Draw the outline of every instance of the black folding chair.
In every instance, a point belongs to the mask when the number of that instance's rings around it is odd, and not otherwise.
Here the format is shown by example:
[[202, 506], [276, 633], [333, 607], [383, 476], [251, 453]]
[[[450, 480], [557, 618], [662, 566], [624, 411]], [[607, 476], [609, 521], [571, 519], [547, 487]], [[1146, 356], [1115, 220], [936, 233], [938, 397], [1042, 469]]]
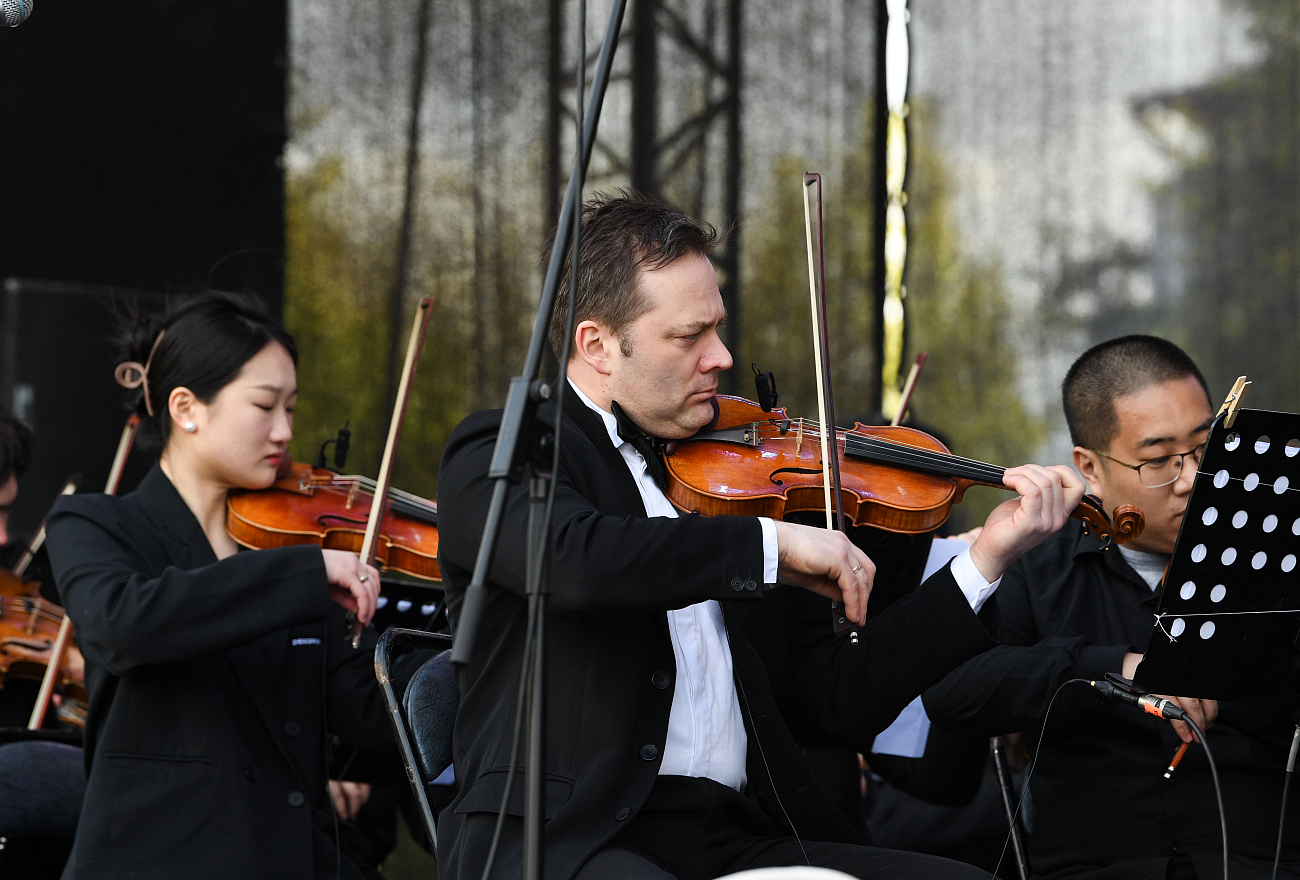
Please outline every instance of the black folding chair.
[[[407, 777], [419, 804], [431, 847], [436, 851], [437, 839], [429, 788], [452, 763], [452, 737], [459, 696], [450, 659], [451, 636], [407, 629], [393, 628], [382, 634], [376, 647], [375, 669], [396, 735]], [[393, 649], [403, 646], [442, 650], [416, 672], [400, 701], [393, 690], [390, 671]]]
[[1020, 880], [1028, 880], [1030, 872], [1024, 839], [1025, 835], [1020, 809], [1020, 798], [1013, 781], [1006, 757], [1005, 740], [1002, 736], [991, 737], [990, 745], [995, 773], [1004, 809], [1009, 825], [1011, 846]]

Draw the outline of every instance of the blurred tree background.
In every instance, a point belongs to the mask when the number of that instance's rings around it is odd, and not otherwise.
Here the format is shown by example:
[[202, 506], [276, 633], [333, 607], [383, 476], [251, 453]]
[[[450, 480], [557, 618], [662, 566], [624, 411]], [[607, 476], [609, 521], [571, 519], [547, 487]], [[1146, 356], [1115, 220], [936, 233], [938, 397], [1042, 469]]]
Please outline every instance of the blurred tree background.
[[[914, 398], [913, 414], [945, 435], [957, 453], [1002, 464], [1069, 461], [1056, 390], [1069, 362], [1090, 344], [1127, 331], [1161, 332], [1182, 343], [1204, 365], [1216, 396], [1240, 373], [1253, 374], [1255, 404], [1297, 409], [1300, 221], [1296, 158], [1300, 11], [1288, 0], [1129, 4], [1108, 0], [1088, 9], [986, 0], [954, 0], [944, 4], [911, 3], [906, 366], [921, 349], [931, 355]], [[286, 156], [288, 249], [285, 316], [304, 349], [295, 458], [306, 459], [348, 419], [355, 434], [349, 470], [374, 472], [389, 419], [384, 398], [390, 344], [389, 311], [399, 272], [407, 168], [414, 162], [400, 345], [420, 296], [437, 299], [397, 465], [399, 486], [433, 497], [444, 438], [465, 413], [502, 403], [509, 377], [519, 371], [541, 281], [539, 252], [571, 163], [576, 0], [460, 4], [450, 0], [399, 0], [366, 12], [334, 0], [296, 0], [291, 7], [291, 137]], [[734, 1], [631, 0], [587, 191], [607, 191], [636, 182], [725, 230], [735, 255], [736, 389], [750, 394], [749, 364], [773, 370], [792, 414], [815, 412], [800, 175], [813, 169], [824, 173], [832, 371], [841, 421], [870, 417], [880, 380], [871, 344], [875, 3], [841, 0], [813, 6], [746, 0], [738, 36], [727, 30]], [[738, 163], [729, 159], [732, 52], [739, 54]], [[591, 4], [586, 49], [593, 60], [609, 4]], [[966, 505], [975, 517], [996, 500], [993, 492]], [[634, 29], [654, 26], [653, 53]], [[658, 153], [646, 172], [647, 131]]]

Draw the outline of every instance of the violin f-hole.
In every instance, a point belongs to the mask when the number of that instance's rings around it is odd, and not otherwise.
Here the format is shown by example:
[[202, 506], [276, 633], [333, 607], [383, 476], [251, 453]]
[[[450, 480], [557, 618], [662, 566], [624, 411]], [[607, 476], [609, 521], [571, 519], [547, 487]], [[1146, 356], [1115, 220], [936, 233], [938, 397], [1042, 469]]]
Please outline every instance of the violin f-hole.
[[809, 468], [802, 468], [788, 467], [774, 470], [769, 475], [769, 481], [776, 486], [781, 486], [785, 484], [776, 478], [777, 474], [785, 473], [808, 474], [822, 474], [825, 470], [822, 468], [813, 469]]

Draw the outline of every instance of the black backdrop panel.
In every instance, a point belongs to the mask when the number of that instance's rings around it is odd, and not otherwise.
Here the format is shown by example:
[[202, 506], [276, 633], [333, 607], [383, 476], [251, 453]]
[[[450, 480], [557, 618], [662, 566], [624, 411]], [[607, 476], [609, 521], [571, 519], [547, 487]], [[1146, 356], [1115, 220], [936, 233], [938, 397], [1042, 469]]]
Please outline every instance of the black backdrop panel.
[[[0, 406], [21, 408], [37, 433], [36, 461], [23, 483], [12, 523], [17, 531], [31, 531], [68, 473], [82, 471], [84, 491], [100, 491], [123, 423], [122, 392], [112, 381], [113, 309], [124, 301], [102, 286], [176, 293], [205, 286], [258, 292], [278, 315], [283, 297], [283, 148], [285, 140], [286, 3], [282, 0], [156, 0], [116, 3], [88, 0], [38, 0], [32, 17], [18, 28], [0, 28], [0, 81], [6, 85], [0, 114], [0, 279], [8, 279], [0, 322], [9, 322], [0, 339]], [[134, 485], [148, 459], [136, 454], [127, 470], [124, 489]]]
[[[83, 286], [9, 281], [1, 295], [4, 307], [0, 312], [0, 339], [7, 348], [0, 384], [11, 383], [21, 417], [35, 430], [35, 451], [31, 467], [20, 483], [20, 496], [11, 514], [11, 527], [17, 535], [31, 535], [70, 473], [81, 473], [79, 492], [102, 492], [128, 414], [123, 404], [125, 392], [113, 379], [115, 359], [111, 338], [117, 314], [133, 302], [142, 310], [159, 308], [161, 297]], [[143, 476], [154, 457], [135, 450], [128, 462], [120, 491], [131, 490]]]
[[108, 3], [97, 0], [38, 0], [31, 18], [18, 28], [0, 28], [0, 81], [5, 84], [0, 160], [5, 175], [0, 203], [0, 276], [66, 280], [160, 290], [180, 285], [206, 285], [259, 291], [278, 313], [282, 295], [283, 225], [282, 153], [285, 136], [286, 3], [282, 0], [167, 0]]

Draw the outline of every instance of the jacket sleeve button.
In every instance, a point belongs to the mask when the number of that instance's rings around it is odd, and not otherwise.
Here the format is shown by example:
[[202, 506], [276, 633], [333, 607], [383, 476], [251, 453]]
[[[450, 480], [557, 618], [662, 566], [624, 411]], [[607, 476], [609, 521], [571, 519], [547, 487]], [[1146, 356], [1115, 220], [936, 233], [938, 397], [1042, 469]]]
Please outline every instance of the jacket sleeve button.
[[301, 727], [299, 723], [294, 721], [286, 721], [283, 727], [284, 731], [288, 736], [295, 737], [301, 733]]
[[664, 670], [658, 670], [652, 675], [651, 680], [654, 687], [658, 689], [665, 689], [671, 684], [671, 679], [668, 673]]
[[631, 817], [634, 811], [630, 808], [626, 807], [618, 811], [618, 812], [615, 816], [616, 821], [622, 822]]
[[300, 791], [295, 790], [288, 793], [287, 797], [287, 801], [290, 806], [295, 808], [302, 807], [306, 801], [305, 795]]
[[731, 590], [738, 592], [744, 590], [744, 581], [740, 578], [734, 578], [730, 583]]
[[647, 761], [653, 761], [658, 755], [658, 749], [656, 745], [652, 744], [647, 744], [642, 746], [639, 752], [641, 758]]
[[744, 587], [746, 591], [755, 591], [757, 588], [757, 581], [751, 578], [745, 580]]

